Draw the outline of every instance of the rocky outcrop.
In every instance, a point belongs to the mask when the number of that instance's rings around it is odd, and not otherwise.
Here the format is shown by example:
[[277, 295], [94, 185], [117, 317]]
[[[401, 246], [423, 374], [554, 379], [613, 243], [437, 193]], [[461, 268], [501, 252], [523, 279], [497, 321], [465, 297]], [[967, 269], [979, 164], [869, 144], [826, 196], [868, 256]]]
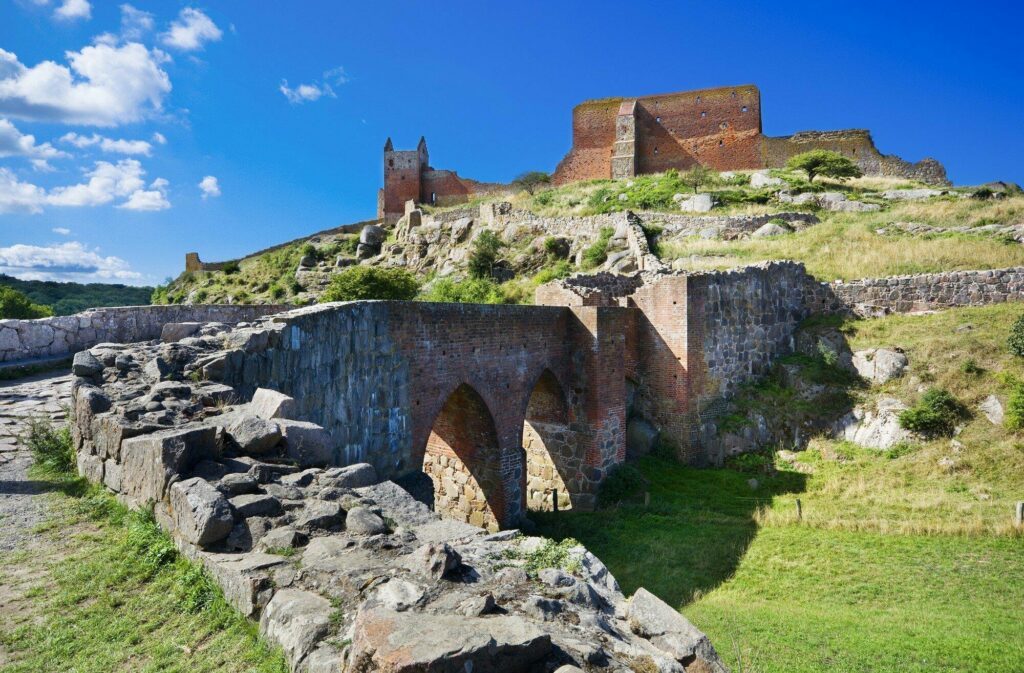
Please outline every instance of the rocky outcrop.
[[837, 423], [836, 434], [841, 438], [867, 448], [880, 449], [889, 449], [902, 442], [913, 440], [913, 434], [899, 426], [899, 414], [908, 407], [893, 397], [881, 397], [871, 406], [858, 406]]
[[[92, 351], [81, 363], [101, 362], [102, 368], [74, 381], [74, 437], [80, 472], [91, 481], [104, 484], [132, 507], [153, 506], [156, 518], [185, 556], [203, 565], [235, 608], [258, 621], [262, 635], [281, 645], [293, 671], [409, 671], [440, 670], [512, 672], [578, 667], [590, 670], [725, 671], [709, 640], [679, 613], [642, 589], [628, 602], [605, 566], [582, 546], [570, 547], [560, 565], [534, 570], [553, 542], [508, 531], [495, 533], [442, 517], [391, 481], [380, 481], [376, 470], [368, 464], [327, 467], [340, 456], [323, 428], [290, 416], [294, 410], [287, 396], [259, 388], [248, 402], [228, 386], [194, 378], [212, 365], [225, 342], [242, 351], [255, 338], [253, 328], [245, 327], [226, 335], [182, 337], [173, 353], [154, 343]], [[165, 356], [172, 381], [147, 373], [145, 363]], [[303, 456], [329, 457], [329, 461], [311, 468]], [[116, 366], [123, 355], [131, 364]]]
[[873, 348], [853, 353], [852, 364], [861, 377], [876, 384], [882, 384], [902, 375], [909, 363], [908, 359], [904, 353], [896, 349], [882, 348]]

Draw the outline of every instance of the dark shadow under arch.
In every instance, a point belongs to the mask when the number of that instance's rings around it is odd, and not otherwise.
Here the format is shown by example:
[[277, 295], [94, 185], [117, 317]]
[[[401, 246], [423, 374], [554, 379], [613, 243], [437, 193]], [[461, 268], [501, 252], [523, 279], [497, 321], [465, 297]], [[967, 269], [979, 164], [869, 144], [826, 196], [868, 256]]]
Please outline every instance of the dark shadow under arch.
[[524, 416], [522, 445], [525, 453], [524, 494], [527, 510], [572, 509], [575, 497], [582, 485], [583, 473], [576, 432], [571, 428], [572, 414], [564, 390], [550, 369], [544, 369], [531, 392]]

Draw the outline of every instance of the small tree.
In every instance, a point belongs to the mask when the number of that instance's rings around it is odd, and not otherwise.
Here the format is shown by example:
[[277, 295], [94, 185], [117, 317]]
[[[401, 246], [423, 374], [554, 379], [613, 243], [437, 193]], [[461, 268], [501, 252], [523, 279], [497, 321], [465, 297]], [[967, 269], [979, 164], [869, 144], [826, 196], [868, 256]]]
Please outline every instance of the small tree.
[[512, 185], [517, 188], [524, 190], [533, 195], [540, 186], [550, 184], [551, 178], [549, 174], [541, 171], [529, 171], [521, 174], [512, 181]]
[[419, 290], [419, 283], [408, 270], [396, 268], [383, 268], [367, 266], [352, 266], [332, 277], [327, 289], [320, 298], [320, 302], [367, 300], [412, 300]]
[[498, 259], [498, 253], [503, 244], [493, 231], [485, 229], [475, 238], [467, 267], [472, 278], [492, 278], [494, 267]]
[[692, 168], [685, 172], [681, 176], [681, 181], [688, 186], [692, 187], [695, 194], [698, 193], [699, 187], [711, 181], [712, 175], [711, 171], [701, 164], [697, 164]]
[[863, 173], [853, 161], [837, 152], [817, 149], [795, 155], [788, 160], [786, 166], [792, 170], [802, 170], [806, 172], [809, 182], [813, 182], [814, 178], [818, 175], [840, 179], [855, 177], [860, 177]]
[[0, 286], [0, 319], [32, 319], [46, 317], [52, 315], [52, 311], [47, 307], [32, 303], [26, 295], [8, 286]]

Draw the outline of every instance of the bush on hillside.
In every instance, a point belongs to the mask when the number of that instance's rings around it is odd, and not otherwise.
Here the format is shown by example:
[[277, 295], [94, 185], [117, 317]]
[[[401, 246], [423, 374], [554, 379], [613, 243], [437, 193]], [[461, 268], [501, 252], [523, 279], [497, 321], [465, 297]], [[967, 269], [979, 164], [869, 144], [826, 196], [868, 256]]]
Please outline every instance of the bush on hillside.
[[491, 278], [498, 259], [498, 254], [503, 244], [493, 231], [485, 229], [474, 239], [468, 263], [468, 269], [471, 276], [477, 279]]
[[236, 261], [229, 261], [222, 266], [222, 272], [227, 275], [232, 275], [238, 273], [240, 270], [240, 264]]
[[1012, 388], [1007, 400], [1007, 404], [1004, 416], [1004, 426], [1012, 432], [1017, 432], [1024, 429], [1024, 384], [1017, 382]]
[[596, 242], [584, 250], [582, 260], [582, 265], [584, 269], [592, 269], [604, 263], [607, 258], [607, 249], [612, 237], [614, 234], [614, 229], [610, 227], [603, 227], [600, 231], [599, 237]]
[[502, 304], [506, 303], [506, 298], [499, 285], [489, 278], [474, 278], [458, 281], [448, 278], [443, 278], [430, 285], [429, 289], [420, 296], [420, 300], [433, 302], [452, 303]]
[[930, 388], [916, 404], [900, 413], [898, 420], [900, 427], [928, 438], [952, 436], [958, 423], [970, 417], [970, 412], [963, 403], [946, 390], [938, 388]]
[[0, 286], [0, 319], [33, 319], [46, 317], [52, 315], [52, 311], [47, 307], [32, 303], [27, 296], [9, 287]]
[[320, 302], [367, 300], [412, 300], [419, 291], [418, 281], [410, 272], [404, 269], [363, 266], [355, 266], [348, 268], [332, 277], [326, 290], [320, 298]]
[[682, 174], [681, 179], [683, 183], [692, 188], [694, 193], [698, 193], [700, 187], [712, 181], [714, 174], [702, 164], [698, 164], [693, 167]]
[[1012, 325], [1008, 339], [1009, 350], [1016, 356], [1024, 357], [1024, 316], [1020, 316]]
[[840, 179], [855, 177], [860, 177], [863, 173], [853, 161], [837, 152], [817, 149], [795, 155], [788, 160], [786, 166], [792, 170], [802, 170], [807, 174], [809, 182], [813, 183], [815, 177], [819, 175]]

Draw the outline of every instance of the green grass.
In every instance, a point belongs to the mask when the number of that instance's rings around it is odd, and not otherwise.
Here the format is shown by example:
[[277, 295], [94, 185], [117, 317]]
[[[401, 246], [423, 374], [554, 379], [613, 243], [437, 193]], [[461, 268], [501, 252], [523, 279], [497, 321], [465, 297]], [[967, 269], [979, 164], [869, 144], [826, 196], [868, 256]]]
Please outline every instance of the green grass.
[[35, 469], [33, 478], [47, 482], [52, 489], [53, 518], [38, 534], [54, 538], [43, 544], [44, 554], [20, 552], [5, 559], [0, 571], [5, 576], [18, 564], [31, 563], [32, 585], [25, 593], [32, 606], [3, 624], [0, 643], [11, 661], [0, 669], [5, 673], [48, 671], [73, 671], [81, 673], [120, 671], [284, 673], [287, 669], [281, 652], [259, 641], [255, 626], [227, 604], [218, 588], [200, 567], [182, 558], [149, 514], [128, 511], [109, 494], [57, 470]]
[[[733, 670], [764, 673], [809, 671], [1010, 671], [1024, 659], [1024, 626], [1018, 616], [1024, 600], [1024, 549], [1020, 536], [984, 536], [900, 535], [851, 530], [834, 530], [797, 522], [792, 500], [817, 488], [804, 475], [784, 470], [774, 477], [762, 476], [757, 492], [746, 484], [750, 475], [730, 470], [695, 470], [653, 457], [639, 463], [650, 484], [650, 506], [626, 505], [594, 513], [533, 514], [545, 536], [577, 538], [608, 565], [628, 595], [642, 585], [682, 611], [709, 635]], [[775, 510], [786, 517], [765, 525], [758, 523], [760, 510]]]
[[[546, 537], [576, 537], [607, 564], [628, 594], [642, 585], [676, 607], [708, 634], [733, 670], [747, 673], [836, 672], [999, 672], [1024, 670], [1024, 532], [1013, 527], [1013, 504], [1024, 498], [1024, 437], [974, 414], [955, 438], [918, 439], [885, 452], [818, 436], [792, 465], [769, 455], [730, 463], [735, 469], [696, 470], [651, 456], [637, 463], [649, 485], [650, 504], [628, 503], [596, 512], [530, 513]], [[1024, 375], [1024, 358], [1012, 355], [1005, 341], [1024, 304], [1017, 303], [869, 320], [821, 320], [843, 330], [853, 349], [895, 345], [905, 349], [911, 365], [907, 374], [882, 386], [849, 390], [860, 401], [886, 393], [913, 404], [927, 387], [944, 387], [972, 409], [990, 393], [1006, 394]]]

